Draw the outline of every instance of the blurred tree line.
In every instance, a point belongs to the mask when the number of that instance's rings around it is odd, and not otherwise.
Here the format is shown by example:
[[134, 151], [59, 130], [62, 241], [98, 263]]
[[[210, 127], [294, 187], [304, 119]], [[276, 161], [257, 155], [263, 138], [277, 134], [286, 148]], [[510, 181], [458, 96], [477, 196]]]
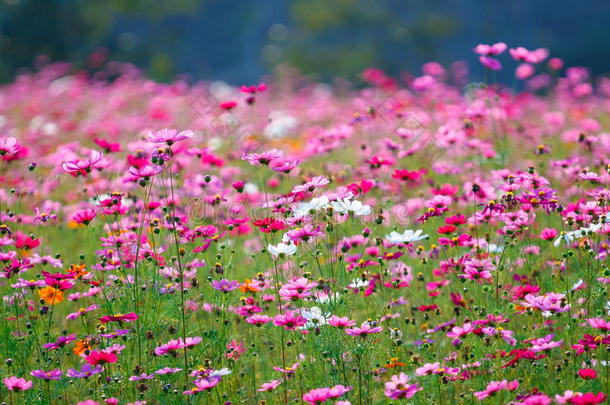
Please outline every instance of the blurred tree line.
[[157, 80], [169, 80], [177, 74], [185, 74], [195, 79], [220, 79], [235, 83], [256, 81], [279, 64], [288, 63], [317, 79], [328, 80], [338, 77], [353, 79], [364, 69], [371, 66], [380, 67], [394, 74], [404, 71], [416, 72], [422, 63], [434, 60], [445, 63], [465, 58], [478, 68], [475, 57], [469, 52], [476, 43], [502, 41], [533, 48], [546, 46], [557, 56], [564, 57], [569, 64], [591, 66], [596, 73], [605, 73], [610, 65], [610, 44], [605, 39], [608, 33], [605, 16], [610, 15], [610, 1], [598, 0], [577, 3], [567, 0], [552, 0], [497, 2], [489, 0], [259, 0], [50, 0], [0, 0], [0, 81], [10, 80], [21, 68], [33, 66], [36, 56], [44, 54], [52, 61], [67, 61], [86, 68], [90, 55], [102, 46], [109, 59], [132, 62]]

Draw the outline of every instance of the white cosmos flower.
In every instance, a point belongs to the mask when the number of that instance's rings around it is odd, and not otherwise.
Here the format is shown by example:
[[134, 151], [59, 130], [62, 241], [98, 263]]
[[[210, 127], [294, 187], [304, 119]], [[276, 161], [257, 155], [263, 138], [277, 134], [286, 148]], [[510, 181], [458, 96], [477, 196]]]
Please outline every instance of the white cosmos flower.
[[584, 227], [574, 231], [565, 232], [561, 232], [558, 238], [554, 241], [553, 246], [558, 247], [563, 240], [567, 244], [571, 243], [576, 239], [584, 237], [591, 233], [597, 232], [598, 230], [602, 228], [603, 224], [599, 223], [595, 223], [588, 226], [589, 227]]
[[297, 247], [291, 242], [289, 243], [280, 243], [274, 246], [274, 245], [269, 244], [267, 248], [270, 254], [275, 257], [282, 256], [294, 255], [297, 251]]
[[337, 292], [332, 293], [334, 294], [328, 295], [323, 295], [317, 296], [314, 300], [319, 303], [321, 304], [325, 304], [333, 301], [337, 302], [340, 298], [341, 294]]
[[312, 328], [327, 324], [327, 320], [332, 315], [329, 313], [325, 313], [318, 307], [307, 308], [301, 309], [301, 314], [307, 321], [303, 328]]
[[423, 234], [423, 230], [412, 231], [414, 230], [405, 230], [402, 234], [395, 231], [392, 232], [388, 235], [386, 235], [386, 240], [393, 244], [400, 243], [408, 243], [423, 240], [429, 237], [427, 234]]
[[214, 370], [208, 375], [211, 377], [215, 377], [220, 376], [220, 377], [231, 374], [233, 372], [227, 368], [223, 368], [218, 370]]
[[502, 253], [504, 249], [504, 246], [500, 246], [492, 243], [486, 246], [486, 249], [488, 253]]
[[326, 208], [330, 206], [328, 197], [324, 196], [314, 198], [310, 201], [306, 203], [302, 203], [298, 204], [296, 208], [293, 211], [293, 217], [300, 217], [308, 215], [312, 212], [319, 211], [317, 210]]
[[352, 201], [347, 198], [345, 198], [340, 200], [334, 201], [330, 204], [337, 213], [345, 213], [356, 216], [371, 215], [371, 208], [369, 205], [365, 205], [361, 202], [356, 200]]
[[369, 281], [367, 280], [363, 280], [359, 278], [355, 279], [353, 279], [351, 283], [348, 286], [349, 288], [354, 289], [358, 289], [366, 287], [369, 285]]

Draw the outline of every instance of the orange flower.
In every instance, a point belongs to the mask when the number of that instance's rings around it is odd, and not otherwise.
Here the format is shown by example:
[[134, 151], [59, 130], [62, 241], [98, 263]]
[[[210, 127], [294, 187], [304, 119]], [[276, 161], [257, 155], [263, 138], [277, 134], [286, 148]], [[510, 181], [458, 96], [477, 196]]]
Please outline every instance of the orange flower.
[[44, 300], [46, 304], [52, 305], [57, 304], [63, 301], [64, 297], [64, 293], [60, 290], [50, 286], [46, 286], [38, 291], [40, 298]]
[[405, 366], [406, 364], [402, 362], [400, 362], [398, 358], [394, 357], [395, 358], [392, 358], [387, 362], [386, 367], [391, 368], [399, 367], [401, 366]]
[[92, 348], [88, 339], [83, 339], [75, 342], [75, 346], [72, 350], [76, 355], [80, 356], [86, 352], [84, 351], [91, 350]]
[[76, 277], [81, 278], [86, 275], [90, 273], [89, 272], [85, 270], [86, 266], [85, 264], [77, 265], [75, 264], [71, 264], [69, 268], [66, 270], [70, 273], [73, 273]]
[[255, 292], [260, 291], [260, 288], [258, 287], [258, 283], [249, 279], [245, 279], [244, 283], [240, 286], [240, 290], [245, 293], [248, 292]]

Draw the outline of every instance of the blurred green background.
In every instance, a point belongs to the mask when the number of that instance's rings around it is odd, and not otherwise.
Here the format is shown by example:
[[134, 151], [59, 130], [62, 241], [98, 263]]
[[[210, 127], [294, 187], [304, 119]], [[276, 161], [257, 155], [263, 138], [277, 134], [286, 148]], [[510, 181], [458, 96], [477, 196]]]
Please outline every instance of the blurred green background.
[[510, 2], [482, 0], [232, 0], [0, 0], [0, 81], [8, 81], [22, 69], [32, 68], [43, 61], [68, 61], [80, 68], [95, 69], [104, 58], [131, 62], [156, 80], [169, 80], [176, 75], [186, 75], [192, 79], [224, 80], [234, 84], [255, 82], [278, 65], [287, 63], [318, 80], [330, 81], [337, 77], [353, 80], [366, 67], [380, 67], [395, 75], [407, 71], [418, 75], [421, 64], [433, 60], [446, 64], [460, 59], [470, 62], [475, 77], [481, 73], [471, 48], [480, 42], [506, 41], [510, 46], [548, 47], [553, 55], [564, 58], [568, 64], [589, 66], [595, 74], [610, 71], [610, 43], [606, 39], [609, 33], [607, 18], [610, 14], [610, 2], [603, 0], [579, 2], [564, 0], [515, 0]]

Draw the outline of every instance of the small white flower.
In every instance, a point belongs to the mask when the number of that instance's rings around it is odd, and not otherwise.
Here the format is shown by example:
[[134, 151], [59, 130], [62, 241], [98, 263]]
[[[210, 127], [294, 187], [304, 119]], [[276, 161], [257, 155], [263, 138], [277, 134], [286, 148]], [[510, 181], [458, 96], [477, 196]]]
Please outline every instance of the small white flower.
[[352, 201], [346, 198], [345, 199], [334, 201], [330, 204], [336, 212], [344, 214], [346, 213], [352, 215], [356, 216], [371, 215], [371, 208], [369, 205], [365, 205], [361, 202], [356, 200]]
[[310, 328], [317, 327], [322, 325], [326, 325], [328, 319], [332, 315], [329, 313], [325, 313], [318, 307], [313, 307], [306, 309], [301, 309], [301, 316], [308, 320], [304, 327], [305, 328]]
[[231, 374], [233, 372], [227, 368], [223, 368], [221, 369], [212, 371], [209, 376], [212, 377], [222, 376]]
[[349, 288], [354, 289], [358, 289], [366, 287], [369, 285], [369, 281], [367, 280], [363, 280], [359, 278], [355, 279], [353, 279], [351, 283], [348, 286]]
[[334, 294], [328, 295], [321, 295], [315, 298], [315, 302], [322, 304], [326, 304], [333, 301], [336, 302], [340, 299], [341, 295], [340, 293], [336, 292], [332, 293]]
[[386, 240], [391, 243], [397, 244], [398, 243], [408, 243], [423, 240], [429, 237], [427, 234], [421, 234], [424, 232], [421, 230], [414, 231], [412, 230], [405, 230], [402, 234], [395, 231], [386, 236]]
[[277, 257], [281, 257], [295, 254], [297, 250], [297, 246], [292, 243], [280, 243], [274, 246], [270, 244], [268, 245], [267, 249], [272, 256]]
[[575, 240], [575, 239], [584, 237], [592, 233], [596, 232], [603, 227], [603, 223], [595, 223], [585, 227], [581, 228], [577, 230], [566, 232], [561, 232], [558, 238], [554, 241], [553, 246], [558, 247], [563, 240], [567, 244], [569, 244]]
[[502, 253], [504, 249], [504, 246], [499, 246], [495, 244], [491, 243], [493, 244], [488, 244], [486, 247], [487, 252], [490, 253]]
[[298, 204], [296, 208], [293, 211], [293, 217], [302, 217], [308, 215], [313, 212], [326, 208], [330, 206], [328, 197], [324, 196], [314, 198], [310, 201], [306, 203], [302, 203]]

